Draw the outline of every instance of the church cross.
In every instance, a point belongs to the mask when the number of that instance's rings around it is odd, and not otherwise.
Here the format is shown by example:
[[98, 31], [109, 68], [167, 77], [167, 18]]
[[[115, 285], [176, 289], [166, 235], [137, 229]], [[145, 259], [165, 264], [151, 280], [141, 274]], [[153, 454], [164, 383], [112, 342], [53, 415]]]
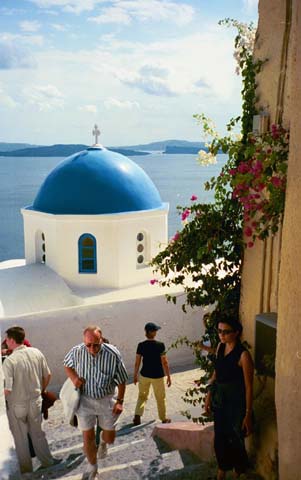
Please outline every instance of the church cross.
[[98, 127], [95, 123], [94, 129], [92, 133], [95, 137], [95, 144], [98, 144], [98, 138], [101, 132], [100, 131], [98, 128]]

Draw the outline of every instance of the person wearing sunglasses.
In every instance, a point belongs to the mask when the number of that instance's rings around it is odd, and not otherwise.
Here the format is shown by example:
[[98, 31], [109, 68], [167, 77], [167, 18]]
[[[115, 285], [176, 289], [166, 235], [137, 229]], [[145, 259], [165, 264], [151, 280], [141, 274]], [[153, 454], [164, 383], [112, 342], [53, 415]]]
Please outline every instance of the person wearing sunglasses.
[[252, 433], [252, 416], [253, 382], [254, 368], [252, 359], [250, 354], [240, 341], [242, 326], [238, 321], [223, 315], [217, 325], [220, 342], [216, 350], [215, 370], [210, 382], [205, 400], [205, 410], [207, 414], [212, 414], [214, 421], [214, 445], [218, 466], [217, 480], [225, 480], [227, 471], [232, 470], [236, 479], [248, 469], [248, 458], [245, 446], [245, 437]]
[[[80, 404], [76, 414], [79, 427], [83, 435], [84, 451], [87, 458], [88, 464], [82, 480], [91, 480], [97, 478], [97, 456], [100, 460], [107, 455], [107, 445], [113, 443], [115, 439], [115, 430], [118, 419], [123, 410], [123, 403], [128, 375], [120, 353], [115, 346], [105, 343], [99, 326], [92, 325], [85, 328], [83, 335], [83, 343], [73, 347], [65, 356], [64, 363], [66, 373], [76, 388], [81, 390]], [[97, 449], [95, 431], [96, 422], [102, 430], [102, 441]]]

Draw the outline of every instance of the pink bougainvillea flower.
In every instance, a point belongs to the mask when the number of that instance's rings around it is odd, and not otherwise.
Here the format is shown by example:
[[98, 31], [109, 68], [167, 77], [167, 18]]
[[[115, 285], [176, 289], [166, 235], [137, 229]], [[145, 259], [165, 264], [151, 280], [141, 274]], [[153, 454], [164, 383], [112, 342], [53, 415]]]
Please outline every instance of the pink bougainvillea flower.
[[158, 280], [156, 279], [151, 279], [149, 283], [152, 285], [156, 284], [157, 282], [158, 284]]
[[282, 182], [281, 178], [276, 176], [272, 176], [271, 178], [271, 182], [274, 187], [278, 188], [282, 186]]
[[250, 226], [246, 226], [244, 230], [245, 235], [249, 237], [253, 235], [252, 234], [253, 232], [251, 227]]
[[255, 174], [258, 175], [262, 172], [263, 169], [263, 165], [261, 161], [259, 160], [257, 160], [254, 164], [252, 169]]
[[180, 233], [178, 232], [174, 233], [176, 234], [171, 238], [172, 243], [173, 242], [177, 241], [180, 237]]
[[197, 196], [193, 194], [190, 199], [192, 201], [194, 201], [198, 199], [198, 197]]
[[276, 124], [272, 124], [271, 127], [271, 134], [274, 139], [280, 138], [279, 137], [279, 129], [277, 125]]
[[247, 162], [241, 162], [238, 167], [237, 170], [240, 173], [247, 173], [250, 169], [250, 168]]
[[250, 243], [249, 241], [247, 245], [250, 249], [251, 248], [254, 246], [254, 242], [250, 241]]
[[189, 209], [185, 209], [182, 213], [181, 217], [182, 221], [185, 221], [188, 217], [190, 215], [190, 211]]

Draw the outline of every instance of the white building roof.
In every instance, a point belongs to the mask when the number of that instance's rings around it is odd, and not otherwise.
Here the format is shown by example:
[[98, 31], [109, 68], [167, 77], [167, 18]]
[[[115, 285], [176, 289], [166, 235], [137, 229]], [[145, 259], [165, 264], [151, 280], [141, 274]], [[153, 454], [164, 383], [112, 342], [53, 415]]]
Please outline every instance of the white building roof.
[[46, 266], [41, 264], [36, 264], [24, 265], [24, 261], [16, 262], [0, 262], [0, 318], [42, 311], [53, 310], [77, 305], [81, 303], [80, 299], [75, 296], [66, 284], [63, 279], [52, 270]]

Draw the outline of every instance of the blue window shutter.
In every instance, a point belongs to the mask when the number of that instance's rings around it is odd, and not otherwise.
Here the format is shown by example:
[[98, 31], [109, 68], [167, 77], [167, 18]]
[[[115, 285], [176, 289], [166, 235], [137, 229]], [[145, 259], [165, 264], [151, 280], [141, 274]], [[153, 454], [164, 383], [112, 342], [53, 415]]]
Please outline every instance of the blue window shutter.
[[92, 273], [97, 273], [97, 263], [96, 242], [96, 238], [92, 235], [88, 233], [84, 233], [86, 234], [81, 235], [78, 241], [78, 249], [79, 269], [79, 273], [91, 274]]

